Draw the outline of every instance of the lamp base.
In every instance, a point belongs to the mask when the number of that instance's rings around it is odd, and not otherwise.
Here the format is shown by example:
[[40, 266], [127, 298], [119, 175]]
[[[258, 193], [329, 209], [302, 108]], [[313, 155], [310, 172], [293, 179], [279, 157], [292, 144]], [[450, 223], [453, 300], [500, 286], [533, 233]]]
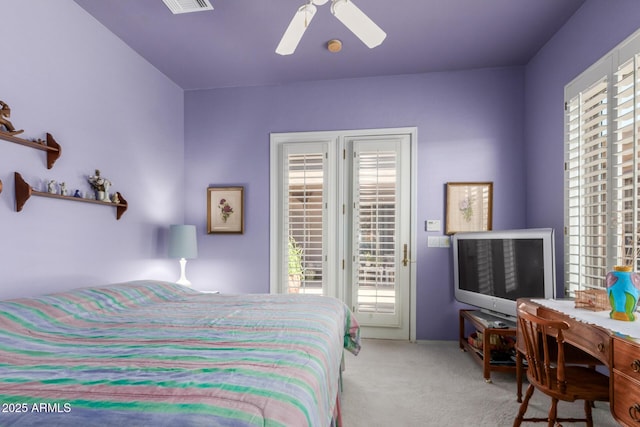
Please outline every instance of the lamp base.
[[191, 282], [186, 278], [186, 273], [185, 275], [186, 269], [186, 265], [187, 261], [185, 258], [181, 258], [179, 261], [181, 268], [181, 273], [180, 278], [175, 282], [178, 284], [186, 286], [191, 286]]

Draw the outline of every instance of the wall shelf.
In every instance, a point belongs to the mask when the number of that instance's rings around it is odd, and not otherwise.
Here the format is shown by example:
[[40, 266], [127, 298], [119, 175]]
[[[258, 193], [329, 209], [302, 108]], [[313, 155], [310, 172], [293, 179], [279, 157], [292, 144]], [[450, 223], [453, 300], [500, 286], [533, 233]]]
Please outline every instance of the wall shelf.
[[28, 199], [32, 196], [46, 197], [51, 198], [61, 199], [79, 202], [89, 203], [115, 207], [118, 221], [128, 208], [128, 203], [119, 192], [117, 194], [120, 201], [119, 203], [115, 203], [83, 198], [37, 191], [32, 188], [22, 177], [18, 172], [15, 172], [15, 184], [16, 206], [16, 211], [20, 212]]
[[46, 142], [37, 142], [17, 137], [6, 132], [0, 131], [0, 139], [15, 143], [47, 152], [47, 168], [51, 169], [56, 160], [61, 156], [61, 147], [55, 140], [51, 134], [47, 133], [46, 136]]

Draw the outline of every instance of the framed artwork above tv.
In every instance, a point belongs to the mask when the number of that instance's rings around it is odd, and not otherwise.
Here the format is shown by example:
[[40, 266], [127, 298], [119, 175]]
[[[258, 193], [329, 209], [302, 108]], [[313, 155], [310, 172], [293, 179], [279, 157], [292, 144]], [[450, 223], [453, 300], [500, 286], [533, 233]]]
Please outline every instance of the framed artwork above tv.
[[446, 207], [446, 234], [450, 235], [459, 232], [488, 231], [492, 230], [492, 224], [493, 182], [447, 182]]

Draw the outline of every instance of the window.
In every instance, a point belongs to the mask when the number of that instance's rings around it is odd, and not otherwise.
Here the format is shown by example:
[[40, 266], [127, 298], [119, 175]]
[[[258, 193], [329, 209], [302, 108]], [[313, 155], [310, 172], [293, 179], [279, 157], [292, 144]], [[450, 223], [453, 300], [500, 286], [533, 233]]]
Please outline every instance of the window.
[[287, 171], [284, 177], [284, 183], [286, 194], [286, 213], [283, 217], [288, 238], [288, 246], [286, 260], [288, 270], [287, 293], [308, 293], [322, 295], [324, 270], [326, 232], [327, 228], [325, 202], [327, 148], [322, 144], [289, 144], [284, 146], [284, 151]]
[[398, 177], [398, 153], [394, 150], [366, 149], [361, 147], [354, 159], [354, 168], [356, 176], [353, 189], [355, 196], [354, 226], [357, 232], [355, 242], [355, 256], [358, 261], [355, 267], [357, 276], [354, 282], [359, 284], [358, 312], [392, 314], [396, 312], [396, 282], [395, 278], [396, 266], [395, 256], [397, 248], [397, 215], [398, 193], [397, 189]]
[[638, 203], [640, 199], [640, 157], [638, 128], [640, 124], [640, 32], [632, 36], [579, 76], [565, 88], [565, 277], [566, 291], [572, 292], [579, 289], [603, 287], [605, 274], [615, 265], [630, 264], [637, 270], [640, 233]]

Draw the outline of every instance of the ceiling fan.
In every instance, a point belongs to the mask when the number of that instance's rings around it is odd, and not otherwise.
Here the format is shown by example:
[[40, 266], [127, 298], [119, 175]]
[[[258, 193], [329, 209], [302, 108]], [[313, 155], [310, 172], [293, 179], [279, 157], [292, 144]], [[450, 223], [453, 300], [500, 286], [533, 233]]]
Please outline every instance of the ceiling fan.
[[[366, 45], [371, 49], [381, 44], [386, 37], [386, 33], [366, 15], [350, 0], [332, 0], [331, 7], [332, 14], [337, 18]], [[293, 54], [300, 41], [317, 10], [316, 5], [323, 5], [330, 0], [308, 0], [310, 1], [299, 8], [290, 23], [276, 49], [276, 53], [283, 55], [288, 55]]]

